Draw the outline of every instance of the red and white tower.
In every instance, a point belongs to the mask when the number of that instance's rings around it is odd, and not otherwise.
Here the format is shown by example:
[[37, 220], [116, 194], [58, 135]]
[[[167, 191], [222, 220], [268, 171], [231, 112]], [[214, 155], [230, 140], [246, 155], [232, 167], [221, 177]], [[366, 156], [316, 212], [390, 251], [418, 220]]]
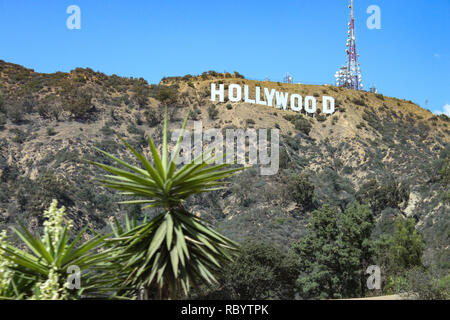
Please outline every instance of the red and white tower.
[[349, 7], [351, 10], [351, 18], [348, 24], [348, 32], [347, 47], [346, 51], [348, 59], [347, 61], [347, 65], [342, 67], [339, 71], [337, 71], [335, 76], [336, 80], [336, 85], [340, 87], [344, 87], [355, 90], [362, 90], [363, 88], [360, 66], [359, 61], [359, 54], [357, 54], [356, 45], [355, 29], [354, 16], [354, 9], [353, 0], [351, 0], [351, 3]]

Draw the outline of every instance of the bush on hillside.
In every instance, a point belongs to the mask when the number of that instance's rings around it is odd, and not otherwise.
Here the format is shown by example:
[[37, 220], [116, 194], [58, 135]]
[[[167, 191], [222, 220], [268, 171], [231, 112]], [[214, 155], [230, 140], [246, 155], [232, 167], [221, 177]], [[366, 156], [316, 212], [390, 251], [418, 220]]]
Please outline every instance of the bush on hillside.
[[296, 202], [299, 207], [303, 210], [309, 210], [313, 208], [314, 194], [315, 189], [314, 185], [310, 182], [309, 177], [305, 174], [298, 174], [289, 177], [289, 180], [285, 190], [285, 197], [290, 200]]
[[401, 204], [406, 204], [409, 199], [409, 186], [404, 183], [399, 183], [395, 178], [390, 178], [382, 184], [378, 184], [377, 180], [373, 179], [362, 185], [360, 189], [356, 194], [356, 198], [361, 202], [369, 204], [374, 213], [378, 214], [385, 209], [388, 208], [400, 209]]
[[208, 115], [211, 120], [215, 120], [217, 117], [218, 113], [219, 113], [214, 104], [211, 104], [208, 108]]
[[64, 108], [67, 111], [71, 113], [71, 115], [77, 119], [80, 119], [85, 118], [92, 105], [91, 103], [92, 97], [88, 94], [84, 93], [80, 93], [80, 94], [76, 96], [69, 99], [66, 104]]

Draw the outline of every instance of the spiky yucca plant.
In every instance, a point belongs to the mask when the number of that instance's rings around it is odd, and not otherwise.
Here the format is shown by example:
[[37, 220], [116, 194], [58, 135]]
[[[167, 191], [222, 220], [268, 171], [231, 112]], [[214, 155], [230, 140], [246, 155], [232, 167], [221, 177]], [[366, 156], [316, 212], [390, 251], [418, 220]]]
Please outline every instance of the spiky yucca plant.
[[96, 149], [119, 164], [122, 168], [115, 167], [96, 162], [91, 163], [111, 173], [99, 180], [104, 186], [121, 191], [126, 195], [139, 198], [123, 202], [120, 204], [147, 205], [143, 208], [157, 207], [163, 209], [163, 213], [149, 221], [120, 234], [119, 238], [113, 239], [123, 250], [123, 271], [128, 275], [121, 285], [125, 288], [131, 288], [132, 295], [144, 289], [145, 295], [164, 299], [178, 297], [182, 289], [187, 295], [191, 286], [199, 281], [211, 283], [216, 282], [216, 275], [221, 269], [224, 263], [231, 260], [234, 252], [238, 247], [236, 243], [215, 231], [202, 220], [186, 210], [183, 206], [183, 201], [191, 195], [222, 189], [227, 182], [219, 181], [229, 177], [242, 168], [225, 169], [229, 164], [212, 165], [217, 157], [211, 155], [211, 149], [178, 169], [176, 163], [188, 115], [185, 119], [171, 161], [168, 157], [167, 130], [167, 109], [164, 124], [162, 150], [160, 155], [152, 139], [148, 137], [153, 163], [122, 139], [123, 142], [141, 164], [142, 168], [130, 164], [102, 150]]
[[[34, 235], [21, 223], [19, 229], [14, 229], [17, 235], [25, 245], [25, 250], [17, 247], [5, 241], [5, 233], [0, 244], [0, 261], [9, 262], [2, 264], [5, 270], [0, 271], [9, 273], [10, 283], [8, 283], [10, 288], [1, 293], [0, 298], [15, 298], [34, 299], [57, 300], [74, 299], [86, 296], [96, 297], [100, 295], [106, 297], [108, 291], [112, 291], [109, 286], [104, 292], [102, 287], [112, 282], [108, 275], [97, 276], [95, 270], [106, 268], [113, 252], [107, 250], [99, 251], [100, 247], [109, 235], [96, 236], [83, 243], [81, 241], [85, 233], [86, 229], [81, 230], [72, 241], [69, 235], [72, 225], [71, 221], [64, 223], [65, 208], [57, 208], [57, 201], [54, 200], [49, 209], [44, 213], [45, 219], [43, 236]], [[71, 266], [76, 266], [83, 272], [82, 281], [82, 287], [69, 291], [67, 287], [68, 271]]]

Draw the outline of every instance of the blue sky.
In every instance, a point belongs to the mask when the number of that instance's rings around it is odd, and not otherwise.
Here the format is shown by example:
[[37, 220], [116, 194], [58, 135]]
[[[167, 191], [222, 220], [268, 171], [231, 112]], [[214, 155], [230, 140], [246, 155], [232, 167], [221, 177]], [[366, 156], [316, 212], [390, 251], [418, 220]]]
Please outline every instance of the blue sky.
[[[127, 1], [111, 0], [0, 0], [0, 59], [23, 65], [41, 72], [69, 71], [77, 67], [89, 67], [97, 71], [124, 76], [143, 77], [151, 83], [157, 83], [162, 77], [199, 73], [209, 70], [239, 72], [252, 79], [262, 79], [269, 77], [274, 81], [280, 81], [286, 72], [291, 72], [295, 82], [314, 84], [334, 83], [334, 72], [345, 62], [345, 47], [349, 0], [280, 0], [276, 1], [230, 0], [173, 0], [157, 1], [131, 0]], [[446, 109], [450, 114], [450, 0], [355, 0], [357, 48], [359, 52], [365, 88], [375, 85], [385, 95], [411, 100], [424, 107], [428, 99], [428, 109], [437, 112]], [[66, 10], [69, 5], [78, 5], [81, 10], [81, 30], [69, 30], [66, 26], [67, 15]], [[369, 30], [365, 23], [370, 16], [366, 11], [370, 5], [378, 5], [381, 10], [381, 30]]]

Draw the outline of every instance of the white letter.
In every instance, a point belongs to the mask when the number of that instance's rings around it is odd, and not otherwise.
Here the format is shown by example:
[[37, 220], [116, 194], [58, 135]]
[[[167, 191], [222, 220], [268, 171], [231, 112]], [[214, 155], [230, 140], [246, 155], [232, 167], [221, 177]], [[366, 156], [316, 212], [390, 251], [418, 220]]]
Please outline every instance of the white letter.
[[249, 152], [249, 163], [253, 165], [253, 164], [257, 164], [257, 134], [255, 129], [247, 129], [244, 133], [244, 129], [226, 129], [226, 163], [231, 164], [235, 163], [235, 147], [234, 149], [235, 141], [235, 137], [237, 140], [237, 146], [236, 148], [237, 152], [236, 157], [237, 155], [236, 163], [246, 165], [246, 138], [248, 138], [249, 142], [248, 148]]
[[263, 105], [267, 105], [266, 101], [263, 100], [262, 102], [260, 99], [260, 87], [256, 86], [256, 90], [255, 88], [256, 94], [256, 104]]
[[270, 164], [270, 167], [265, 167], [261, 166], [260, 171], [261, 175], [273, 175], [277, 173], [279, 169], [279, 129], [271, 129], [271, 137], [270, 158], [268, 157], [267, 136], [267, 129], [259, 129], [259, 143], [258, 147], [259, 151], [259, 158], [261, 165], [265, 165]]
[[[220, 130], [212, 128], [205, 131], [204, 138], [204, 142], [210, 142], [207, 149], [208, 151], [211, 150], [211, 153], [209, 153], [208, 152], [207, 158], [209, 158], [209, 156], [214, 156], [214, 163], [217, 164], [223, 164], [224, 155], [223, 154], [223, 136]], [[209, 160], [207, 159], [203, 159], [203, 161]]]
[[377, 290], [381, 289], [381, 271], [379, 267], [375, 265], [372, 265], [367, 268], [366, 273], [366, 274], [370, 274], [369, 278], [367, 280], [367, 286], [369, 290], [372, 290], [377, 289]]
[[[242, 89], [240, 85], [236, 84], [230, 84], [228, 89], [229, 99], [232, 102], [237, 102], [241, 101], [242, 97]], [[235, 96], [233, 96], [233, 90], [236, 89], [237, 93], [237, 95]]]
[[[297, 94], [292, 94], [291, 97], [290, 102], [290, 106], [293, 111], [300, 112], [302, 109], [302, 96]], [[296, 104], [296, 99], [298, 102], [298, 104]]]
[[67, 8], [66, 13], [69, 14], [73, 14], [67, 18], [66, 23], [67, 28], [71, 30], [76, 29], [80, 30], [81, 28], [81, 12], [80, 8], [76, 5], [72, 5]]
[[276, 91], [276, 98], [277, 108], [280, 109], [281, 109], [281, 105], [285, 111], [287, 108], [288, 101], [288, 97], [289, 93], [283, 93]]
[[220, 84], [219, 86], [219, 90], [216, 89], [216, 85], [215, 83], [211, 83], [211, 101], [215, 102], [216, 95], [219, 95], [219, 100], [220, 102], [224, 102], [224, 84]]
[[[182, 129], [175, 129], [171, 136], [171, 142], [177, 143], [179, 139], [181, 139], [180, 146], [180, 150], [173, 149], [171, 153], [171, 159], [175, 159], [175, 164], [186, 164], [191, 162], [192, 144], [190, 131], [186, 130], [184, 131], [181, 137]], [[182, 157], [179, 156], [181, 151]]]
[[75, 265], [72, 265], [67, 268], [67, 273], [71, 275], [69, 275], [67, 281], [67, 285], [66, 287], [70, 290], [76, 289], [80, 289], [81, 287], [81, 272], [79, 267]]
[[[326, 114], [333, 114], [335, 111], [335, 101], [333, 97], [327, 96], [323, 96], [323, 113]], [[328, 108], [328, 102], [330, 103]]]
[[249, 99], [249, 89], [247, 85], [245, 85], [244, 88], [244, 100], [246, 103], [250, 103], [255, 104], [255, 100]]
[[266, 88], [264, 88], [265, 98], [266, 96], [267, 105], [271, 107], [273, 106], [273, 98], [275, 94], [275, 89], [272, 89], [269, 94], [269, 90]]
[[[308, 113], [315, 113], [316, 111], [316, 99], [312, 96], [306, 96], [305, 99], [305, 111]], [[312, 105], [310, 107], [310, 101]]]
[[194, 121], [194, 163], [197, 164], [201, 164], [203, 163], [202, 154], [203, 145], [202, 141], [203, 137], [203, 134], [202, 129], [203, 131], [202, 121]]
[[369, 14], [373, 13], [367, 20], [367, 25], [368, 29], [372, 30], [373, 29], [381, 29], [381, 11], [379, 6], [375, 5], [372, 5], [367, 8], [367, 14]]

